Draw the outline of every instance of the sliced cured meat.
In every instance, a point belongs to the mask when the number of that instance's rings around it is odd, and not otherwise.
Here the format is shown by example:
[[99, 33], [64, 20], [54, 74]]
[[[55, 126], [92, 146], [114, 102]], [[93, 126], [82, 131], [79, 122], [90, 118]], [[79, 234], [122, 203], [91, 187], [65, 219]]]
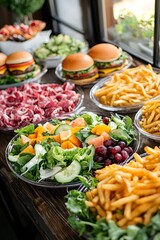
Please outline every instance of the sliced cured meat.
[[18, 87], [9, 88], [5, 90], [0, 90], [0, 128], [19, 128], [29, 124], [30, 123], [38, 123], [49, 119], [61, 114], [72, 112], [75, 108], [80, 98], [80, 94], [74, 90], [75, 84], [67, 82], [62, 85], [54, 83], [52, 84], [45, 84], [33, 83], [25, 84], [17, 88]]

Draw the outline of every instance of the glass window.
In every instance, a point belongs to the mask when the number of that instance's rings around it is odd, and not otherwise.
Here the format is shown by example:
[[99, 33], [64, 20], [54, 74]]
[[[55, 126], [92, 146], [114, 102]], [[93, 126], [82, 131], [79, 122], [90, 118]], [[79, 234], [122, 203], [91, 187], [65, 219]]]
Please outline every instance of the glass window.
[[111, 41], [113, 42], [127, 51], [132, 54], [147, 61], [148, 62], [153, 63], [154, 48], [153, 47], [154, 37], [154, 33], [155, 1], [151, 0], [147, 0], [143, 1], [135, 0], [132, 1], [128, 0], [102, 0], [102, 2], [99, 14], [101, 16], [100, 12], [104, 11], [103, 12], [103, 41]]
[[52, 21], [53, 31], [56, 34], [61, 33], [66, 34], [78, 39], [84, 39], [84, 33], [83, 14], [81, 0], [72, 0], [68, 1], [64, 0], [50, 0], [48, 1], [49, 5], [50, 13]]
[[[67, 1], [63, 0], [60, 0], [56, 1], [57, 10], [57, 14], [59, 17], [59, 18], [63, 19], [64, 22], [73, 26], [83, 32], [82, 18], [82, 14], [81, 10], [80, 1], [78, 0], [73, 0]], [[59, 25], [60, 29], [60, 32], [73, 36], [77, 38], [82, 38], [83, 36], [79, 33], [73, 30], [62, 24]]]

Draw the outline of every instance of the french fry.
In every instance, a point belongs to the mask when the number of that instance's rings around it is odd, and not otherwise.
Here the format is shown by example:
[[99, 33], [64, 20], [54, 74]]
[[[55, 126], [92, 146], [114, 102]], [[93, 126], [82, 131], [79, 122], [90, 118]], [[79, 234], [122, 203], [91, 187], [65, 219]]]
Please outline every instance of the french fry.
[[112, 191], [121, 190], [123, 186], [120, 184], [103, 184], [102, 189], [108, 190]]
[[125, 218], [123, 218], [117, 222], [118, 226], [122, 227], [127, 223], [128, 219], [124, 217]]
[[150, 209], [144, 214], [144, 224], [148, 224], [150, 219], [154, 212], [155, 213], [158, 209], [158, 205], [157, 205], [155, 206], [154, 206]]
[[111, 192], [109, 190], [105, 190], [105, 202], [104, 209], [107, 211], [110, 207], [110, 196]]
[[112, 212], [111, 211], [107, 211], [106, 214], [106, 219], [107, 221], [112, 219]]
[[116, 174], [115, 176], [115, 180], [120, 183], [123, 183], [123, 179], [120, 175]]
[[143, 205], [141, 204], [142, 205], [137, 205], [137, 207], [133, 210], [131, 214], [131, 218], [134, 219], [136, 217], [141, 216], [141, 214], [146, 212], [146, 211], [152, 207], [152, 202], [148, 203], [144, 203]]
[[128, 225], [132, 225], [141, 224], [143, 223], [143, 219], [141, 217], [137, 217], [135, 218], [131, 221], [128, 221]]
[[130, 220], [131, 218], [131, 212], [132, 202], [130, 202], [126, 204], [124, 208], [124, 216], [128, 219]]
[[102, 216], [100, 217], [105, 217], [106, 216], [106, 212], [97, 204], [96, 203], [95, 207], [98, 213], [98, 215]]
[[153, 194], [157, 192], [157, 190], [155, 189], [150, 188], [152, 189], [142, 189], [144, 190], [135, 189], [134, 188], [133, 193], [140, 196], [144, 196]]
[[87, 201], [85, 201], [86, 206], [90, 207], [94, 207], [94, 206], [93, 202]]
[[137, 195], [130, 195], [132, 196], [125, 197], [118, 200], [112, 203], [111, 202], [111, 207], [118, 207], [127, 203], [132, 202], [138, 199], [140, 197]]
[[94, 204], [98, 203], [99, 199], [99, 198], [97, 194], [93, 199], [92, 201]]
[[154, 194], [144, 197], [141, 198], [135, 201], [137, 204], [141, 204], [149, 202], [155, 200], [155, 199], [160, 197], [160, 194]]
[[101, 205], [103, 205], [105, 202], [104, 192], [102, 188], [102, 184], [100, 182], [97, 187], [99, 197]]

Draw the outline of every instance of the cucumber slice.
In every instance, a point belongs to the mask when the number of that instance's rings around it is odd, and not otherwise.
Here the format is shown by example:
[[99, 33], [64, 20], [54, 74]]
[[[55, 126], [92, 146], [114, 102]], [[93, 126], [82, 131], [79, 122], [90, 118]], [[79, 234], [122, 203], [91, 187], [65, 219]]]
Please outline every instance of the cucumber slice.
[[13, 155], [15, 156], [9, 155], [8, 157], [9, 161], [13, 162], [17, 162], [17, 161], [19, 157], [19, 155]]
[[70, 165], [63, 170], [57, 173], [55, 176], [56, 181], [60, 183], [67, 183], [71, 182], [74, 178], [76, 178], [78, 174], [79, 174], [81, 170], [81, 166], [79, 162], [75, 160], [70, 164]]
[[111, 129], [112, 130], [117, 128], [117, 124], [115, 122], [111, 121], [108, 125]]
[[95, 147], [92, 145], [89, 146], [89, 147], [91, 151], [89, 155], [94, 156], [95, 154]]
[[96, 135], [92, 134], [90, 135], [85, 139], [85, 143], [88, 143], [88, 141], [97, 137]]
[[71, 129], [71, 125], [65, 124], [61, 124], [56, 128], [55, 133], [55, 135], [59, 134], [61, 131], [65, 131]]

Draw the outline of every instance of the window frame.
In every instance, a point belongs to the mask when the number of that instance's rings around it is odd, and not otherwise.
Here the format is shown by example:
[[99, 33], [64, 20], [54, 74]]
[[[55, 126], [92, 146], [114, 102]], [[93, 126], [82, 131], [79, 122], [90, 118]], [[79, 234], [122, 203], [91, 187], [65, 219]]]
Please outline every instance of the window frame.
[[83, 26], [84, 30], [82, 31], [73, 25], [66, 22], [61, 18], [58, 15], [56, 3], [56, 0], [47, 0], [47, 13], [48, 13], [51, 24], [52, 32], [56, 35], [60, 33], [60, 29], [59, 24], [61, 24], [83, 35], [86, 40], [88, 41], [90, 46], [94, 45], [98, 41], [100, 40], [99, 36], [101, 35], [99, 33], [97, 36], [97, 31], [99, 31], [99, 24], [98, 5], [98, 1], [86, 0], [80, 0], [80, 4], [82, 11]]

